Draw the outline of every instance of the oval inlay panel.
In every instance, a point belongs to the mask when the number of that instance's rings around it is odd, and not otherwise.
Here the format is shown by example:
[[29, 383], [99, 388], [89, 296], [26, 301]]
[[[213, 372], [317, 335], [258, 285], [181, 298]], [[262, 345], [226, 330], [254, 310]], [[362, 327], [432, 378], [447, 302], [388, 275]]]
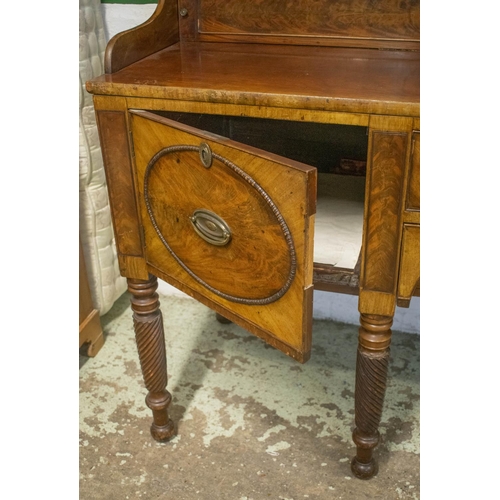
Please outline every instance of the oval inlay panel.
[[[246, 304], [266, 304], [276, 301], [286, 293], [294, 279], [296, 271], [296, 253], [289, 229], [279, 210], [261, 186], [240, 168], [228, 159], [212, 151], [212, 163], [209, 169], [200, 161], [199, 147], [190, 145], [177, 145], [162, 149], [151, 158], [145, 171], [144, 196], [149, 217], [162, 243], [182, 268], [199, 283], [214, 293], [228, 300]], [[231, 240], [223, 246], [215, 246], [204, 240], [195, 230], [190, 219], [194, 212], [201, 209], [211, 211], [223, 220], [231, 230]]]

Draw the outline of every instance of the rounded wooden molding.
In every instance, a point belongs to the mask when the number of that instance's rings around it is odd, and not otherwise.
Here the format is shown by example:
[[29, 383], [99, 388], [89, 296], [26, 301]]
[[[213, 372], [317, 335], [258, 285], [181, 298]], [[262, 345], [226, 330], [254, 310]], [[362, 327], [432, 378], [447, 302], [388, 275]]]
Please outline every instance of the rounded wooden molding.
[[[210, 284], [186, 264], [183, 260], [174, 250], [160, 228], [150, 196], [150, 177], [153, 170], [161, 158], [175, 153], [194, 152], [200, 154], [200, 146], [180, 144], [166, 147], [157, 152], [150, 160], [146, 168], [144, 176], [144, 198], [147, 211], [151, 222], [160, 240], [175, 260], [193, 279], [213, 293], [229, 301], [249, 305], [265, 305], [277, 301], [288, 291], [296, 275], [297, 263], [295, 247], [291, 233], [280, 211], [266, 191], [249, 175], [228, 159], [215, 152], [211, 151], [211, 162], [217, 161], [221, 163], [236, 175], [239, 180], [249, 185], [258, 195], [272, 214], [281, 231], [286, 246], [289, 265], [286, 274], [282, 280], [282, 284], [278, 290], [266, 296], [255, 298], [236, 295], [219, 289], [214, 284]], [[211, 169], [203, 166], [207, 170]]]

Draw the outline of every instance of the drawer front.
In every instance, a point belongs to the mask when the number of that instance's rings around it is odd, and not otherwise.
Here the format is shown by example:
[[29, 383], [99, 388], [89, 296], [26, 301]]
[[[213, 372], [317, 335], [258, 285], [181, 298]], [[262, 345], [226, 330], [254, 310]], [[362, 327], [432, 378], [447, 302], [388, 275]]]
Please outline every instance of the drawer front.
[[132, 111], [131, 118], [139, 203], [144, 230], [146, 259], [152, 271], [161, 278], [195, 297], [299, 360], [305, 361], [309, 355], [311, 338], [313, 221], [315, 209], [316, 169], [281, 158], [143, 111]]
[[414, 131], [412, 135], [412, 154], [410, 164], [409, 181], [407, 190], [406, 209], [410, 211], [420, 211], [420, 131]]

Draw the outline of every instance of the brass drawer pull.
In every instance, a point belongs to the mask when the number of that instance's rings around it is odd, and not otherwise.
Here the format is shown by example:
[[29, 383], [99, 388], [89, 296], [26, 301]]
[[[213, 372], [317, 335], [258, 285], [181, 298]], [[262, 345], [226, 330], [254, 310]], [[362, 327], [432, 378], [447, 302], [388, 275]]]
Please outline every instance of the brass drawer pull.
[[194, 212], [190, 219], [194, 229], [199, 236], [209, 243], [218, 246], [223, 246], [230, 242], [231, 236], [231, 232], [225, 221], [216, 214], [208, 210], [200, 209]]

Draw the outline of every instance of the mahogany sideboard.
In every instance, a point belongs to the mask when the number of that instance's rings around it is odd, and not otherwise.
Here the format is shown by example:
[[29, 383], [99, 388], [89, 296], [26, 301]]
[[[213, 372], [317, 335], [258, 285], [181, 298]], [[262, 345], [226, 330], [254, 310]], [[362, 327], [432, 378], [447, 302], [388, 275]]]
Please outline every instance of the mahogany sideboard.
[[[152, 437], [162, 442], [175, 435], [175, 425], [167, 414], [171, 396], [167, 389], [166, 352], [157, 292], [157, 276], [215, 310], [219, 320], [235, 322], [302, 363], [310, 357], [313, 289], [350, 293], [359, 296], [360, 325], [356, 372], [354, 441], [358, 450], [350, 465], [356, 477], [368, 479], [378, 472], [373, 452], [379, 440], [379, 428], [386, 386], [392, 321], [396, 306], [408, 306], [412, 296], [419, 293], [419, 154], [420, 150], [419, 49], [419, 0], [298, 0], [294, 2], [219, 0], [160, 0], [150, 20], [111, 39], [105, 53], [105, 74], [86, 83], [94, 101], [107, 179], [121, 274], [128, 279], [139, 358], [147, 391], [146, 403], [153, 412]], [[351, 265], [315, 260], [314, 249], [316, 217], [323, 185], [331, 181], [338, 187], [349, 174], [362, 182], [359, 259]]]

